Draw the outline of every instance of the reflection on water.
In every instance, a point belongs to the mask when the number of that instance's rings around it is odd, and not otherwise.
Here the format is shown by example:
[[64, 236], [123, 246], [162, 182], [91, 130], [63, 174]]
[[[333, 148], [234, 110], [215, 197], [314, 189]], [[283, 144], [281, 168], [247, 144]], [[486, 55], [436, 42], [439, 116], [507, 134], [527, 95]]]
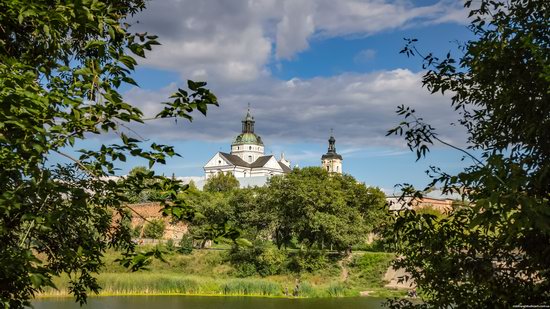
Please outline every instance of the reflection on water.
[[[119, 309], [123, 308], [142, 309], [156, 308], [169, 309], [183, 308], [196, 309], [216, 309], [220, 308], [229, 309], [250, 309], [254, 308], [269, 309], [333, 309], [337, 308], [354, 309], [377, 309], [382, 308], [381, 303], [385, 300], [380, 298], [363, 297], [343, 298], [299, 299], [267, 298], [245, 297], [211, 297], [189, 296], [121, 296], [117, 297], [91, 297], [83, 308], [103, 309]], [[39, 299], [33, 302], [35, 309], [73, 309], [82, 308], [71, 298], [60, 298], [56, 299]]]

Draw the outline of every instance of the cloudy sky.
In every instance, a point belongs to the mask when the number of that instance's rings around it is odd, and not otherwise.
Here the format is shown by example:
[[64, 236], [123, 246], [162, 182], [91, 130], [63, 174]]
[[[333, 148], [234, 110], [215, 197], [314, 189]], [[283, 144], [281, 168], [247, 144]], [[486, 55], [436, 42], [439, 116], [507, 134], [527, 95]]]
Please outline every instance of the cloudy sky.
[[[134, 30], [157, 34], [162, 45], [156, 48], [143, 59], [135, 76], [141, 88], [124, 88], [124, 94], [127, 101], [140, 107], [148, 114], [154, 114], [173, 91], [185, 85], [187, 79], [208, 81], [209, 87], [219, 97], [220, 107], [210, 109], [206, 118], [197, 115], [193, 122], [157, 120], [136, 129], [141, 136], [147, 139], [173, 144], [182, 156], [156, 169], [162, 173], [180, 176], [203, 176], [202, 167], [217, 150], [229, 151], [232, 139], [239, 133], [248, 102], [256, 121], [256, 131], [264, 141], [267, 154], [279, 155], [283, 150], [294, 166], [320, 165], [320, 157], [326, 150], [330, 129], [334, 128], [337, 151], [344, 156], [343, 170], [368, 184], [381, 187], [391, 192], [394, 184], [408, 182], [420, 186], [429, 180], [424, 173], [429, 165], [436, 165], [448, 171], [455, 171], [465, 164], [458, 152], [436, 146], [427, 160], [415, 161], [415, 155], [409, 152], [402, 138], [386, 137], [385, 133], [401, 121], [394, 111], [399, 104], [413, 106], [422, 117], [434, 125], [445, 140], [460, 145], [464, 139], [462, 130], [450, 124], [457, 119], [449, 104], [449, 98], [430, 94], [421, 87], [422, 68], [420, 58], [410, 58], [398, 53], [404, 45], [404, 38], [418, 38], [420, 49], [443, 55], [450, 51], [457, 54], [457, 42], [465, 42], [471, 35], [466, 28], [467, 20], [461, 0], [200, 0], [151, 0], [147, 9], [133, 20]], [[122, 172], [140, 162], [130, 162]]]

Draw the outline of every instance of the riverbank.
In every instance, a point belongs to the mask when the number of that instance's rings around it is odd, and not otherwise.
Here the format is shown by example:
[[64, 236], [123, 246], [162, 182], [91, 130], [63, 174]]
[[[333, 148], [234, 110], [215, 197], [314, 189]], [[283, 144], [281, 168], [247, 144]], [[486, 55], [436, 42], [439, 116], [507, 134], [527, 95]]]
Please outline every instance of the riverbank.
[[[129, 273], [113, 260], [118, 256], [114, 253], [107, 254], [105, 258], [106, 265], [103, 272], [97, 276], [99, 284], [102, 288], [98, 296], [176, 295], [219, 296], [291, 297], [317, 298], [324, 297], [340, 297], [359, 296], [367, 291], [369, 296], [382, 297], [404, 297], [405, 291], [384, 288], [383, 276], [394, 255], [386, 253], [368, 252], [356, 254], [346, 267], [346, 277], [342, 278], [342, 270], [338, 264], [334, 263], [321, 270], [297, 274], [291, 273], [265, 277], [255, 276], [237, 279], [235, 271], [224, 257], [225, 252], [204, 250], [198, 250], [189, 255], [173, 253], [166, 256], [167, 263], [156, 260], [144, 271]], [[58, 289], [49, 289], [37, 296], [41, 297], [61, 297], [70, 296], [68, 292], [69, 282], [67, 276], [53, 280]]]

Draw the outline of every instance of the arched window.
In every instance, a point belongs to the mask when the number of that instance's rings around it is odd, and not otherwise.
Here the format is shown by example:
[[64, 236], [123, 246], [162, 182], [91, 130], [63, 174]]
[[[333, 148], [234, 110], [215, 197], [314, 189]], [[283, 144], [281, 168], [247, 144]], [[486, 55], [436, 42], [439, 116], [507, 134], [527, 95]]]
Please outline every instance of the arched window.
[[338, 172], [339, 171], [339, 167], [337, 165], [336, 167], [336, 171]]
[[248, 157], [250, 162], [252, 162], [252, 157], [250, 154]]
[[249, 146], [249, 150], [252, 150], [252, 148], [253, 147]]
[[329, 166], [326, 166], [327, 171], [329, 171]]

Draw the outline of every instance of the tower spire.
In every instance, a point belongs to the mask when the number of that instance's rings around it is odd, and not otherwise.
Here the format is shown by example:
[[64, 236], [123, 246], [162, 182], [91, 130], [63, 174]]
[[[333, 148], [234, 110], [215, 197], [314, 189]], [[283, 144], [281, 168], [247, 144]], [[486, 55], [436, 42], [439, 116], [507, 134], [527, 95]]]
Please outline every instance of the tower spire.
[[333, 128], [331, 128], [330, 131], [330, 136], [328, 141], [329, 143], [328, 149], [328, 153], [336, 153], [335, 142], [336, 141], [333, 135]]
[[254, 117], [251, 116], [250, 109], [250, 103], [248, 103], [248, 106], [247, 113], [243, 121], [242, 122], [242, 133], [254, 133], [254, 126], [255, 120], [254, 122]]
[[334, 131], [332, 127], [330, 130], [330, 136], [328, 140], [329, 144], [327, 153], [322, 156], [321, 160], [323, 168], [327, 170], [330, 173], [337, 173], [342, 174], [342, 163], [343, 157], [336, 152], [335, 144], [336, 140], [334, 137]]

